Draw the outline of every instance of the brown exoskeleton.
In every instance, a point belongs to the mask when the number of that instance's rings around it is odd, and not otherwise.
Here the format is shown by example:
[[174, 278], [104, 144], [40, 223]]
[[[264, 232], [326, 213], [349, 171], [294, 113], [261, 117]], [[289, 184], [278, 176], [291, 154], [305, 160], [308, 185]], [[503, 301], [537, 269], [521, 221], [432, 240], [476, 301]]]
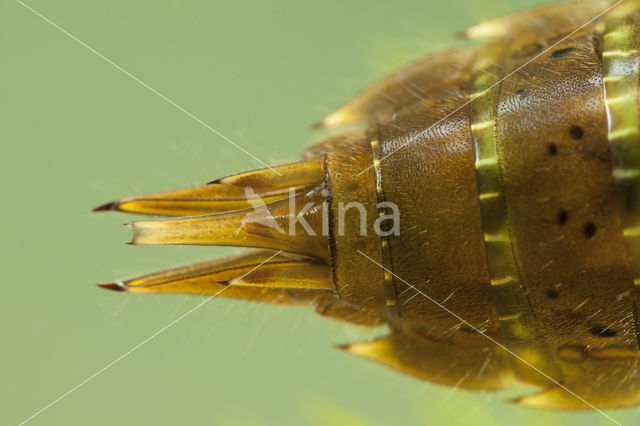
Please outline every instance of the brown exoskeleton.
[[188, 244], [254, 247], [244, 254], [161, 272], [102, 286], [126, 292], [188, 293], [284, 304], [310, 304], [324, 316], [365, 325], [389, 324], [391, 335], [374, 341], [343, 346], [346, 350], [431, 381], [473, 389], [498, 390], [515, 380], [541, 386], [541, 392], [519, 398], [518, 403], [537, 407], [576, 408], [626, 406], [640, 403], [639, 345], [640, 261], [640, 143], [638, 81], [640, 74], [640, 0], [625, 0], [612, 6], [599, 2], [549, 6], [478, 25], [464, 33], [468, 38], [490, 40], [474, 49], [455, 49], [432, 55], [382, 80], [317, 125], [325, 127], [365, 120], [367, 129], [346, 131], [306, 150], [302, 162], [230, 176], [199, 187], [125, 199], [96, 208], [177, 218], [133, 223], [133, 244]]

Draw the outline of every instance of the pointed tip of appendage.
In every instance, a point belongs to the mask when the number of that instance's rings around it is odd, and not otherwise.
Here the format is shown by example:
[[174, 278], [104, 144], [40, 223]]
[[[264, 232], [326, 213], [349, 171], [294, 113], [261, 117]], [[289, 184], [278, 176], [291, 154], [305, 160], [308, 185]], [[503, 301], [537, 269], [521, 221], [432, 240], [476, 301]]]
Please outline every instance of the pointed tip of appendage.
[[117, 202], [110, 202], [105, 204], [104, 204], [93, 209], [92, 211], [94, 212], [107, 211], [116, 210], [117, 208]]
[[121, 284], [115, 283], [105, 283], [103, 284], [96, 284], [98, 287], [110, 290], [117, 291], [125, 291], [125, 287]]

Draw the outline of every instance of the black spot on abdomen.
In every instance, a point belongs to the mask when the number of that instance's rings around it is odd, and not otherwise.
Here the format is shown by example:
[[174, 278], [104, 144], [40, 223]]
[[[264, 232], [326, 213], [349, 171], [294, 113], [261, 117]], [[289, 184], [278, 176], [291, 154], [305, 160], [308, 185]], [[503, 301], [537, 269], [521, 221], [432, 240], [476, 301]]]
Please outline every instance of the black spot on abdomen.
[[580, 138], [581, 140], [584, 135], [584, 131], [582, 127], [576, 125], [572, 125], [569, 129], [569, 133], [573, 139], [579, 140]]
[[556, 299], [560, 296], [559, 292], [555, 289], [551, 288], [553, 289], [548, 289], [546, 292], [547, 297], [551, 299]]
[[590, 333], [598, 337], [614, 337], [618, 334], [616, 330], [600, 325], [596, 325], [598, 326], [595, 326], [590, 329]]
[[564, 48], [553, 51], [550, 55], [551, 58], [555, 59], [564, 57], [576, 49], [573, 47], [566, 47], [568, 48]]
[[567, 222], [568, 218], [568, 214], [566, 210], [565, 209], [561, 209], [558, 213], [557, 216], [557, 220], [558, 224], [563, 225]]
[[589, 238], [593, 238], [595, 236], [597, 229], [596, 225], [592, 222], [587, 222], [584, 226], [583, 231], [585, 235]]

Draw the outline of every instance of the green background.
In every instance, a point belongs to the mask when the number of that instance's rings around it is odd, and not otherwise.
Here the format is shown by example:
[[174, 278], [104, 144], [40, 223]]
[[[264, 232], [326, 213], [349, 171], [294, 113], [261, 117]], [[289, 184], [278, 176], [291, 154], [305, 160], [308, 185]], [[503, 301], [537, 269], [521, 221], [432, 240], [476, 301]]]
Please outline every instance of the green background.
[[[182, 296], [125, 295], [101, 290], [92, 285], [219, 255], [229, 250], [205, 247], [134, 247], [123, 244], [130, 238], [125, 215], [89, 213], [94, 206], [122, 197], [201, 183], [261, 165], [15, 1], [5, 0], [0, 5], [1, 264], [0, 323], [0, 424], [18, 424], [195, 306], [202, 299]], [[308, 127], [369, 83], [416, 57], [452, 43], [452, 35], [476, 22], [541, 2], [529, 1], [321, 1], [57, 1], [31, 0], [27, 4], [270, 165], [298, 160], [303, 148], [324, 135]], [[316, 316], [311, 309], [264, 306], [219, 299], [209, 302], [31, 420], [32, 425], [317, 425], [564, 424], [611, 425], [598, 413], [573, 414], [536, 411], [512, 406], [505, 399], [531, 389], [518, 388], [492, 396], [455, 390], [414, 380], [334, 349], [332, 344], [359, 341], [385, 331], [361, 329]], [[639, 410], [611, 411], [618, 420], [628, 425]]]

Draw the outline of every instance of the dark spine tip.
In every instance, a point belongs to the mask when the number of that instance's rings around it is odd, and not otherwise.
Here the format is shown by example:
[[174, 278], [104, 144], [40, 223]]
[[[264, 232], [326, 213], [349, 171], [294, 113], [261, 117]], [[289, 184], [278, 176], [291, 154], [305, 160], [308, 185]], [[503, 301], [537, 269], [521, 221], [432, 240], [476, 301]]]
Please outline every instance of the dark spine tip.
[[344, 351], [348, 351], [351, 345], [349, 344], [337, 344], [333, 346], [336, 347], [334, 348]]
[[316, 129], [322, 129], [326, 127], [326, 124], [324, 119], [322, 120], [317, 122], [311, 125], [311, 128]]
[[222, 179], [217, 179], [213, 180], [207, 183], [207, 185], [216, 184], [220, 183], [220, 180]]
[[108, 283], [106, 284], [95, 284], [99, 287], [110, 290], [117, 291], [123, 291], [125, 290], [123, 286], [116, 283]]
[[469, 32], [465, 30], [463, 31], [455, 32], [453, 36], [457, 39], [467, 39], [469, 38], [468, 33]]
[[521, 404], [524, 399], [524, 396], [519, 396], [517, 397], [509, 398], [508, 401], [513, 404]]
[[107, 211], [116, 210], [117, 208], [117, 203], [115, 202], [109, 202], [93, 209], [92, 212]]

